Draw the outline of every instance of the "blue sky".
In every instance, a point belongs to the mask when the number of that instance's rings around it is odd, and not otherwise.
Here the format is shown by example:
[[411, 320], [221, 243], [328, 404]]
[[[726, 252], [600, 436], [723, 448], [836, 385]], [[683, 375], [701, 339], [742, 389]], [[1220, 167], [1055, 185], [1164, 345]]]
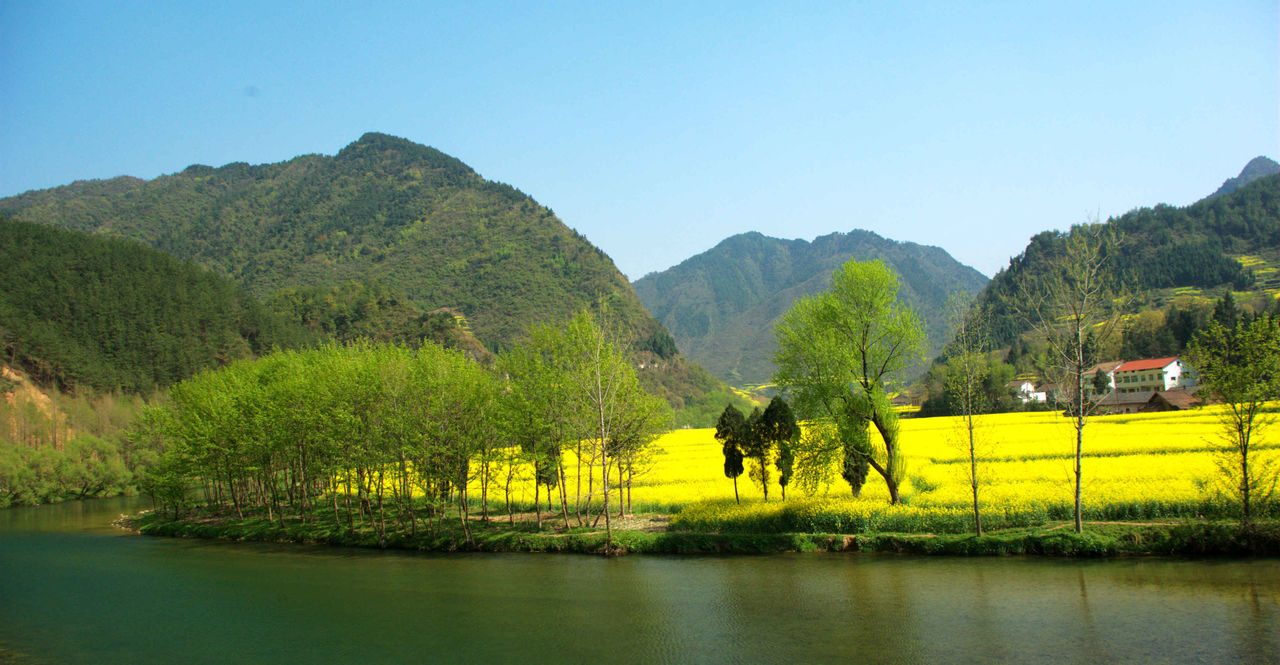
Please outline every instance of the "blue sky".
[[1037, 232], [1158, 203], [1187, 204], [1211, 192], [1255, 155], [1280, 156], [1280, 18], [1275, 0], [1249, 2], [999, 3], [706, 3], [78, 3], [0, 2], [0, 195], [125, 174], [149, 179], [196, 164], [277, 162], [305, 153], [333, 154], [368, 130], [398, 135], [456, 156], [488, 178], [520, 187], [598, 245], [633, 279], [704, 251], [729, 235], [750, 230], [799, 239], [862, 227], [894, 239], [936, 245], [991, 276]]

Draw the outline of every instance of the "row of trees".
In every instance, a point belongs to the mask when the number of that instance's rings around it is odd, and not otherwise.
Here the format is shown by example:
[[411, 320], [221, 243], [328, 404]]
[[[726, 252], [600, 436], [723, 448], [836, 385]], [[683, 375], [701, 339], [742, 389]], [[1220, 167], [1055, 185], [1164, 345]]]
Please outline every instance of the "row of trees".
[[[640, 470], [646, 448], [669, 423], [667, 403], [642, 391], [624, 350], [590, 314], [583, 310], [564, 327], [533, 326], [528, 339], [501, 356], [492, 372], [459, 352], [426, 342], [420, 348], [362, 343], [303, 351], [285, 351], [198, 375], [172, 388], [168, 404], [151, 409], [141, 418], [136, 431], [163, 451], [163, 462], [146, 477], [143, 486], [176, 513], [189, 503], [192, 487], [210, 505], [242, 515], [261, 512], [271, 519], [327, 520], [340, 529], [369, 524], [383, 541], [391, 533], [415, 535], [423, 528], [435, 532], [450, 509], [455, 509], [463, 533], [470, 539], [470, 510], [478, 502], [482, 520], [490, 519], [495, 496], [502, 493], [510, 520], [515, 509], [512, 488], [523, 474], [534, 473], [536, 487], [555, 492], [565, 522], [596, 523], [602, 516], [610, 529], [610, 494], [617, 489], [619, 513], [626, 511], [629, 483]], [[567, 491], [564, 449], [574, 452], [576, 489]]]
[[73, 395], [55, 392], [45, 396], [23, 380], [0, 376], [0, 508], [15, 505], [31, 505], [122, 493], [130, 489], [138, 472], [150, 462], [150, 451], [134, 446], [126, 435], [128, 425], [143, 406], [143, 400], [136, 396], [95, 392], [86, 388]]
[[725, 476], [734, 480], [735, 500], [740, 502], [737, 479], [745, 470], [744, 461], [749, 461], [750, 469], [749, 478], [761, 487], [765, 501], [768, 501], [768, 490], [772, 475], [770, 467], [775, 466], [778, 473], [777, 480], [785, 501], [787, 488], [794, 473], [795, 445], [801, 431], [787, 402], [782, 397], [774, 397], [763, 412], [757, 406], [747, 418], [732, 404], [726, 406], [717, 422], [715, 438], [722, 444]]
[[[897, 279], [881, 262], [850, 262], [834, 273], [829, 291], [798, 300], [776, 327], [775, 383], [794, 400], [799, 414], [813, 424], [784, 447], [803, 486], [822, 483], [838, 467], [856, 497], [870, 467], [884, 479], [892, 504], [899, 501], [898, 486], [905, 473], [896, 415], [886, 396], [892, 381], [919, 353], [922, 336], [917, 318], [897, 300]], [[1045, 373], [1063, 387], [1059, 405], [1074, 428], [1074, 530], [1081, 532], [1085, 429], [1097, 405], [1086, 396], [1085, 373], [1096, 361], [1096, 349], [1119, 331], [1126, 298], [1124, 286], [1110, 268], [1115, 240], [1109, 227], [1097, 224], [1081, 226], [1067, 236], [1058, 261], [1024, 285], [1019, 306], [1044, 341]], [[1258, 433], [1275, 419], [1265, 403], [1280, 398], [1280, 314], [1237, 315], [1233, 302], [1223, 298], [1203, 330], [1194, 337], [1187, 354], [1211, 397], [1225, 405], [1219, 466], [1228, 493], [1240, 502], [1246, 524], [1257, 502], [1272, 499], [1277, 485], [1277, 460], [1259, 449]], [[962, 417], [976, 531], [981, 535], [979, 452], [974, 417], [999, 407], [992, 380], [991, 323], [981, 302], [970, 308], [958, 305], [953, 308], [954, 337], [942, 380], [950, 411]], [[752, 444], [752, 422], [768, 419], [754, 416], [743, 424], [741, 414], [727, 408], [716, 432], [724, 447], [726, 475], [735, 479]], [[869, 437], [873, 425], [881, 436]], [[787, 479], [793, 466], [788, 458]]]

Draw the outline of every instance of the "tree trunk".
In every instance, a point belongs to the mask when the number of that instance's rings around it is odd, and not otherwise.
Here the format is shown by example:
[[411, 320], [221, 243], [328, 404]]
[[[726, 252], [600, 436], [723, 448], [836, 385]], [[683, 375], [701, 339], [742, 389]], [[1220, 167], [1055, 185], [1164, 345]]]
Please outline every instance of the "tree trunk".
[[[578, 526], [582, 526], [582, 442], [578, 441], [577, 453], [574, 457], [577, 473], [575, 480], [578, 488], [574, 490], [573, 499], [573, 513], [578, 519]], [[569, 526], [569, 522], [565, 521], [565, 526]]]
[[983, 535], [982, 525], [980, 517], [978, 494], [978, 479], [976, 469], [976, 456], [974, 430], [972, 414], [972, 408], [968, 408], [969, 414], [966, 415], [969, 441], [971, 490], [972, 489], [976, 536]]
[[560, 482], [558, 484], [559, 488], [559, 492], [565, 531], [569, 526], [569, 518], [567, 510], [567, 495], [566, 480], [562, 457], [557, 463]]
[[623, 466], [619, 456], [617, 465], [619, 489], [619, 497], [618, 501], [619, 505], [619, 512], [618, 516], [620, 519], [625, 517], [625, 493]]
[[535, 464], [535, 475], [534, 479], [535, 485], [535, 497], [534, 504], [535, 512], [536, 528], [540, 531], [542, 527], [541, 518], [541, 508], [539, 503], [540, 495], [539, 496], [540, 485], [537, 479], [537, 468]]
[[871, 420], [880, 434], [885, 444], [886, 454], [886, 463], [883, 468], [873, 460], [868, 458], [869, 465], [883, 477], [890, 495], [890, 505], [897, 505], [899, 501], [899, 483], [895, 477], [897, 472], [897, 458], [895, 454], [897, 446], [897, 439], [892, 435], [888, 428], [881, 420], [878, 413], [873, 409]]
[[481, 461], [481, 467], [482, 521], [488, 524], [489, 518], [487, 500], [489, 480], [489, 460], [486, 453]]
[[1240, 483], [1243, 517], [1243, 523], [1246, 527], [1251, 524], [1250, 494], [1251, 486], [1249, 474], [1249, 436], [1252, 426], [1242, 418], [1238, 427], [1240, 444], [1239, 448], [1241, 459], [1241, 479]]
[[1081, 503], [1082, 469], [1081, 465], [1082, 453], [1083, 430], [1085, 425], [1085, 420], [1082, 415], [1077, 417], [1075, 461], [1074, 468], [1075, 477], [1074, 496], [1074, 528], [1076, 533], [1082, 533], [1082, 508]]

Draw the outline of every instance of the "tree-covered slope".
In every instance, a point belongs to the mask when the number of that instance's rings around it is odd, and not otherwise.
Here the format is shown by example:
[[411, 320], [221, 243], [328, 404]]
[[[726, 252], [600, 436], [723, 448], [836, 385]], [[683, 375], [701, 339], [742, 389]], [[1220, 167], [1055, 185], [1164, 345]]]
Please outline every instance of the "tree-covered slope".
[[255, 165], [235, 163], [216, 168], [197, 166], [149, 181], [132, 178], [80, 182], [0, 200], [0, 213], [22, 220], [135, 239], [228, 276], [264, 300], [313, 327], [324, 328], [317, 320], [333, 314], [326, 292], [353, 284], [384, 290], [402, 311], [378, 313], [398, 327], [435, 324], [416, 317], [444, 310], [462, 315], [472, 332], [489, 350], [500, 350], [537, 321], [562, 321], [582, 307], [605, 307], [639, 349], [647, 386], [667, 396], [677, 408], [717, 388], [715, 379], [683, 357], [664, 352], [667, 333], [647, 311], [610, 258], [533, 199], [511, 186], [485, 180], [462, 162], [439, 151], [392, 136], [368, 133], [333, 156], [304, 155], [282, 163]]
[[[1161, 306], [1174, 294], [1200, 293], [1207, 299], [1225, 289], [1263, 294], [1272, 299], [1280, 292], [1280, 188], [1280, 174], [1258, 178], [1233, 192], [1205, 199], [1183, 208], [1163, 205], [1135, 210], [1105, 222], [1116, 232], [1116, 244], [1107, 248], [1111, 267], [1121, 279], [1125, 287], [1139, 296], [1133, 300], [1133, 311]], [[996, 275], [978, 299], [990, 308], [994, 344], [1007, 344], [1030, 327], [1018, 309], [1018, 295], [1060, 255], [1066, 236], [1078, 230], [1066, 233], [1047, 231], [1034, 236], [1025, 250]]]
[[799, 297], [827, 289], [832, 271], [850, 259], [882, 259], [900, 277], [902, 300], [915, 309], [925, 323], [932, 353], [941, 348], [947, 334], [943, 304], [953, 290], [976, 295], [988, 280], [977, 271], [957, 262], [942, 249], [888, 240], [865, 230], [817, 237], [814, 241], [774, 239], [755, 232], [736, 235], [668, 270], [647, 275], [634, 284], [645, 306], [670, 330], [679, 348], [720, 378], [737, 385], [752, 385], [767, 382], [772, 374], [773, 323]]
[[122, 178], [27, 193], [0, 201], [0, 212], [19, 219], [133, 238], [231, 277], [264, 299], [287, 287], [329, 286], [355, 281], [376, 281], [403, 293], [426, 312], [448, 306], [464, 313], [482, 342], [499, 345], [519, 334], [530, 320], [567, 318], [571, 312], [600, 298], [613, 298], [631, 325], [653, 328], [626, 281], [606, 255], [559, 221], [551, 211], [510, 186], [485, 180], [460, 161], [431, 148], [394, 137], [370, 133], [333, 156], [306, 155], [281, 163], [252, 166], [238, 162], [218, 168], [198, 166], [150, 181]]
[[273, 347], [295, 345], [310, 337], [304, 330], [271, 313], [250, 294], [231, 281], [198, 266], [131, 241], [70, 232], [46, 226], [0, 219], [0, 338], [6, 363], [20, 367], [40, 382], [61, 387], [88, 386], [98, 389], [144, 392], [175, 382], [200, 370], [268, 351]]

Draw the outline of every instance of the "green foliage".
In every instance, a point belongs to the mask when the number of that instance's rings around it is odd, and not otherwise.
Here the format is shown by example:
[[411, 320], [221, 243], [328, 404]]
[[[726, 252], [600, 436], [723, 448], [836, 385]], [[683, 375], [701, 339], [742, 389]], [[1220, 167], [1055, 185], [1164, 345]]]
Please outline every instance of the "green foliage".
[[66, 389], [77, 386], [145, 393], [175, 382], [206, 368], [264, 353], [275, 346], [293, 346], [309, 338], [304, 331], [271, 314], [244, 291], [226, 279], [158, 251], [128, 241], [69, 232], [41, 225], [0, 220], [0, 340], [7, 361], [26, 370], [37, 381]]
[[135, 448], [123, 434], [142, 407], [140, 397], [97, 393], [85, 390], [75, 395], [54, 394], [35, 401], [24, 390], [0, 391], [0, 507], [12, 505], [35, 505], [73, 499], [115, 495], [131, 491], [149, 461], [147, 451]]
[[[827, 421], [834, 427], [814, 430], [835, 434], [834, 438], [826, 436], [805, 437], [801, 441], [818, 448], [798, 457], [804, 464], [820, 470], [837, 447], [853, 462], [846, 465], [852, 476], [860, 457], [886, 480], [892, 504], [898, 501], [897, 487], [903, 477], [904, 467], [898, 438], [897, 416], [887, 398], [887, 387], [918, 359], [924, 336], [916, 315], [898, 300], [897, 277], [880, 261], [861, 263], [851, 260], [833, 275], [830, 291], [799, 299], [775, 327], [777, 342], [775, 383], [790, 395], [802, 415]], [[873, 451], [866, 433], [868, 422], [877, 428], [884, 446]]]
[[941, 249], [888, 240], [865, 230], [821, 236], [812, 242], [776, 239], [752, 232], [727, 238], [714, 248], [665, 271], [648, 275], [635, 282], [636, 291], [649, 310], [670, 330], [680, 348], [715, 375], [738, 386], [766, 383], [773, 370], [771, 359], [774, 348], [772, 326], [797, 297], [818, 293], [826, 287], [833, 271], [850, 259], [865, 260], [880, 259], [901, 276], [900, 300], [920, 314], [927, 334], [929, 353], [936, 353], [948, 339], [944, 307], [949, 289], [959, 289], [975, 295], [988, 281], [978, 271], [960, 264]]
[[[1210, 325], [1193, 343], [1188, 352], [1188, 364], [1195, 368], [1202, 385], [1214, 399], [1224, 404], [1221, 420], [1223, 449], [1219, 452], [1218, 465], [1226, 494], [1240, 505], [1242, 519], [1248, 524], [1256, 512], [1265, 511], [1274, 497], [1280, 470], [1280, 462], [1272, 451], [1260, 449], [1263, 434], [1275, 421], [1275, 416], [1266, 410], [1267, 401], [1280, 399], [1280, 317], [1262, 316], [1246, 321], [1238, 317], [1230, 301], [1224, 298]], [[1229, 328], [1224, 322], [1235, 324]]]
[[32, 192], [0, 201], [0, 213], [29, 221], [132, 238], [231, 277], [262, 298], [286, 289], [335, 288], [352, 281], [380, 284], [426, 313], [446, 306], [464, 314], [476, 336], [492, 349], [516, 339], [532, 321], [565, 321], [576, 311], [605, 299], [638, 339], [649, 336], [660, 327], [646, 313], [626, 280], [603, 252], [560, 222], [549, 210], [511, 186], [487, 181], [458, 160], [426, 146], [371, 132], [333, 156], [305, 155], [282, 163], [258, 165], [231, 164], [218, 168], [198, 166], [150, 181], [104, 181]]
[[[344, 341], [359, 338], [414, 344], [424, 338], [477, 355], [511, 346], [533, 322], [563, 323], [582, 308], [610, 311], [621, 339], [633, 346], [645, 390], [661, 395], [674, 408], [695, 410], [683, 422], [708, 425], [706, 394], [725, 386], [675, 351], [674, 342], [642, 304], [607, 255], [565, 225], [550, 210], [509, 185], [487, 181], [458, 160], [426, 146], [371, 132], [332, 156], [306, 155], [281, 163], [252, 166], [238, 163], [216, 168], [197, 166], [149, 181], [128, 178], [77, 183], [0, 200], [0, 212], [27, 221], [134, 239], [230, 277], [295, 321]], [[443, 314], [459, 314], [466, 325], [453, 326]], [[155, 383], [164, 386], [188, 375], [189, 371]], [[184, 336], [176, 337], [175, 347], [188, 348]]]
[[[1263, 177], [1228, 194], [1180, 208], [1165, 205], [1139, 209], [1108, 220], [1106, 224], [1123, 242], [1110, 242], [1103, 253], [1113, 257], [1111, 268], [1123, 289], [1136, 292], [1183, 287], [1213, 289], [1227, 286], [1239, 290], [1262, 287], [1255, 276], [1232, 257], [1252, 253], [1277, 258], [1275, 249], [1280, 246], [1280, 176]], [[991, 280], [977, 300], [990, 310], [993, 343], [1000, 346], [1008, 344], [1029, 328], [1017, 308], [1020, 294], [1054, 265], [1066, 250], [1068, 237], [1085, 231], [1081, 226], [1066, 234], [1050, 231], [1034, 235], [1025, 250]]]
[[664, 360], [671, 359], [679, 353], [674, 340], [665, 329], [659, 329], [638, 343], [638, 349], [642, 351], [646, 351], [655, 355]]
[[775, 464], [779, 474], [778, 482], [782, 489], [784, 501], [786, 488], [794, 472], [794, 442], [801, 436], [801, 430], [787, 402], [780, 396], [776, 396], [771, 399], [758, 424], [757, 435], [762, 441], [767, 442], [768, 448], [776, 450]]
[[959, 407], [963, 401], [958, 389], [966, 366], [975, 371], [971, 376], [976, 380], [975, 391], [972, 398], [975, 404], [981, 406], [977, 413], [998, 413], [1012, 411], [1022, 407], [1021, 403], [1010, 394], [1007, 384], [1014, 379], [1014, 367], [999, 360], [987, 353], [969, 356], [951, 357], [931, 368], [920, 383], [928, 394], [916, 416], [925, 417], [959, 415], [963, 412]]
[[[206, 502], [243, 513], [264, 509], [269, 517], [311, 509], [327, 493], [334, 496], [330, 518], [334, 524], [352, 523], [356, 512], [378, 521], [380, 538], [385, 538], [387, 519], [403, 520], [412, 514], [410, 501], [420, 493], [437, 515], [442, 502], [454, 493], [463, 497], [461, 516], [465, 518], [465, 490], [472, 471], [470, 464], [485, 443], [494, 439], [490, 417], [497, 391], [489, 374], [460, 352], [425, 343], [415, 351], [405, 347], [359, 344], [347, 347], [329, 346], [301, 352], [285, 351], [197, 375], [171, 388], [169, 402], [140, 421], [134, 434], [164, 451], [162, 458], [145, 480], [145, 489], [176, 514], [184, 507], [190, 488], [201, 487]], [[342, 507], [335, 497], [341, 485], [347, 497]]]
[[723, 471], [725, 476], [734, 480], [735, 492], [735, 499], [740, 501], [737, 490], [737, 479], [744, 471], [743, 461], [745, 456], [743, 449], [747, 442], [748, 432], [747, 422], [740, 411], [730, 403], [725, 408], [717, 422], [715, 438], [722, 443], [722, 453], [724, 457]]

